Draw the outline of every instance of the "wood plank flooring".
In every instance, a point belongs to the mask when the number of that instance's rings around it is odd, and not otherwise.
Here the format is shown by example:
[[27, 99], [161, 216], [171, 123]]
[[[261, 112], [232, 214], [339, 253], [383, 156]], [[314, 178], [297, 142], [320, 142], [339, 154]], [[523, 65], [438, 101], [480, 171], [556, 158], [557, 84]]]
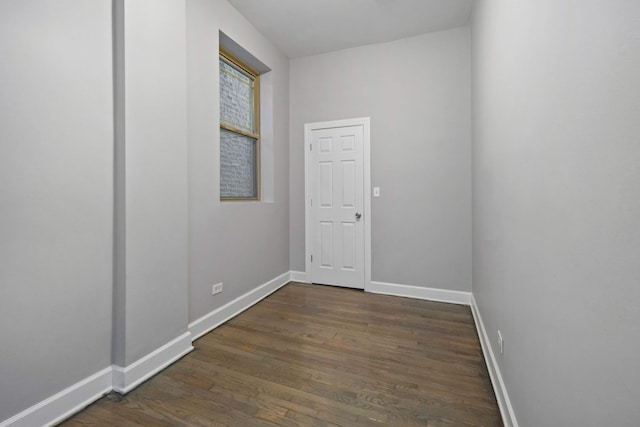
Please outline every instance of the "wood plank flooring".
[[469, 307], [464, 306], [364, 293], [356, 290], [317, 285], [290, 283], [258, 304], [196, 341], [196, 350], [125, 396], [111, 393], [62, 424], [66, 427], [79, 426], [318, 426], [503, 426], [492, 389]]

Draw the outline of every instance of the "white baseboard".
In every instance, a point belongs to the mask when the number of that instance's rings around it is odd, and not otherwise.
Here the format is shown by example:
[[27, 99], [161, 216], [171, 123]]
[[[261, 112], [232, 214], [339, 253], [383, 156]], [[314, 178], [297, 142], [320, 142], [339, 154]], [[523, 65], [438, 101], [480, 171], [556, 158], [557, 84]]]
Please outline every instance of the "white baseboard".
[[374, 293], [406, 297], [425, 300], [458, 304], [470, 305], [471, 301], [471, 293], [467, 292], [414, 286], [388, 283], [372, 281], [370, 289], [366, 289], [366, 291]]
[[108, 367], [82, 380], [46, 399], [8, 419], [0, 422], [0, 427], [18, 427], [51, 426], [67, 418], [85, 407], [102, 396], [108, 393], [112, 390], [112, 367]]
[[[106, 368], [44, 400], [6, 420], [0, 422], [0, 427], [16, 427], [51, 426], [67, 418], [112, 390], [122, 393], [127, 393], [141, 383], [193, 350], [192, 341], [196, 339], [260, 301], [286, 284], [290, 281], [307, 282], [305, 272], [289, 271], [277, 277], [189, 324], [189, 331], [183, 334], [127, 367], [113, 366]], [[369, 292], [420, 299], [459, 304], [470, 305], [486, 362], [505, 427], [519, 427], [484, 325], [474, 298], [470, 292], [465, 292], [371, 281]]]
[[[192, 341], [245, 310], [291, 281], [292, 272], [286, 272], [218, 309], [189, 324], [189, 330], [146, 356], [125, 367], [111, 366], [67, 388], [0, 423], [0, 427], [18, 427], [51, 426], [64, 420], [113, 390], [125, 394], [160, 371], [184, 356], [193, 350]], [[302, 281], [299, 276], [294, 276], [296, 281]]]
[[471, 295], [471, 308], [482, 349], [482, 350], [496, 397], [503, 421], [505, 427], [518, 427], [518, 423], [512, 406], [496, 359], [491, 346], [490, 341], [474, 297]]
[[193, 350], [192, 341], [190, 332], [186, 332], [159, 348], [131, 364], [125, 367], [113, 365], [113, 389], [119, 393], [126, 394], [140, 384]]
[[290, 280], [292, 281], [305, 283], [309, 283], [308, 279], [307, 278], [306, 272], [296, 271], [291, 270], [293, 271], [290, 271]]
[[251, 291], [237, 298], [232, 301], [189, 324], [189, 330], [192, 335], [192, 340], [195, 340], [210, 331], [254, 305], [289, 282], [291, 276], [290, 272], [286, 272]]

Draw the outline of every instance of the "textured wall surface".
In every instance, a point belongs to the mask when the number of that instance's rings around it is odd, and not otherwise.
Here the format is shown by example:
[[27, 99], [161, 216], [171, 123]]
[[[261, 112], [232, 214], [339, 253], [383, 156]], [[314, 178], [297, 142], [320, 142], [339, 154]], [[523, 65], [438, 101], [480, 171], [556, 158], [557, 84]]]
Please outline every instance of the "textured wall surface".
[[248, 198], [257, 196], [257, 185], [256, 164], [257, 144], [255, 139], [229, 131], [224, 129], [220, 129], [220, 197], [243, 197]]
[[254, 110], [253, 99], [254, 83], [252, 79], [242, 73], [222, 60], [220, 60], [220, 114], [221, 122], [247, 132], [254, 133]]

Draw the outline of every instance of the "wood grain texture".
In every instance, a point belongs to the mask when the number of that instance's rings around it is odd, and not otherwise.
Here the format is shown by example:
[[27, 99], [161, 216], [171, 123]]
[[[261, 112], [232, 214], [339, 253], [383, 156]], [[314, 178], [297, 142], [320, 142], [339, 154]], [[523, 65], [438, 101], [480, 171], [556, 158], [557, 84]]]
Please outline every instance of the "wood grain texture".
[[290, 283], [258, 304], [196, 341], [196, 350], [125, 396], [112, 393], [65, 422], [63, 426], [354, 426], [503, 426], [469, 307], [366, 293], [356, 290], [317, 285]]

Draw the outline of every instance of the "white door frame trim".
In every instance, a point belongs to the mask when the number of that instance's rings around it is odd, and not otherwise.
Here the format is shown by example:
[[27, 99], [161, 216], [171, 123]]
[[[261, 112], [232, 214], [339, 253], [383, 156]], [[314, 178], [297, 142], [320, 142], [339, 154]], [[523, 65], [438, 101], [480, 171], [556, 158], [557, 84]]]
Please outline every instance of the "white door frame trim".
[[312, 236], [311, 211], [310, 207], [312, 191], [310, 179], [311, 163], [310, 148], [312, 131], [322, 129], [355, 126], [363, 126], [363, 132], [364, 200], [364, 210], [363, 214], [364, 222], [364, 288], [365, 292], [371, 292], [371, 225], [372, 221], [371, 206], [371, 162], [370, 139], [370, 117], [311, 123], [304, 124], [305, 180], [305, 269], [307, 281], [313, 282], [311, 261], [312, 245]]

